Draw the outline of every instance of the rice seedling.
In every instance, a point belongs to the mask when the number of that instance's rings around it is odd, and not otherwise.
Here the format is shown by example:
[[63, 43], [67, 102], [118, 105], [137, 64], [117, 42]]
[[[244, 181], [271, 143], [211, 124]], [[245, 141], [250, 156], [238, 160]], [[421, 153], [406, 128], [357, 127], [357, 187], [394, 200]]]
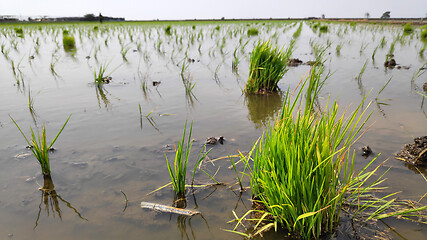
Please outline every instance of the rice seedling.
[[337, 44], [336, 49], [336, 54], [339, 56], [341, 52], [342, 46], [343, 46], [342, 43], [338, 43], [340, 44]]
[[365, 49], [366, 49], [369, 44], [370, 43], [366, 43], [366, 45], [363, 41], [361, 44], [360, 50], [360, 54], [362, 54]]
[[406, 23], [408, 24], [405, 24], [403, 31], [403, 32], [405, 35], [409, 35], [409, 34], [413, 33], [414, 29], [412, 27], [410, 23]]
[[386, 61], [387, 61], [393, 57], [394, 56], [395, 44], [397, 40], [397, 39], [393, 41], [390, 46], [389, 51], [386, 57]]
[[301, 22], [299, 26], [295, 32], [294, 31], [293, 38], [296, 39], [300, 36], [302, 29], [302, 27], [303, 23]]
[[188, 73], [187, 75], [183, 74], [181, 74], [182, 81], [185, 88], [186, 94], [187, 95], [188, 95], [195, 98], [194, 93], [192, 91], [196, 84], [197, 83], [193, 83], [191, 75]]
[[[175, 157], [173, 167], [171, 165], [165, 153], [165, 156], [167, 163], [169, 173], [172, 181], [173, 189], [175, 191], [176, 195], [181, 197], [185, 196], [186, 188], [186, 181], [187, 167], [193, 142], [191, 138], [193, 122], [191, 124], [187, 141], [185, 144], [186, 139], [187, 121], [185, 123], [183, 135], [182, 140], [178, 142], [176, 149]], [[203, 154], [203, 148], [199, 154], [194, 165], [193, 175], [192, 180], [193, 185], [196, 170], [199, 165], [207, 155], [209, 151]]]
[[128, 61], [126, 57], [126, 55], [130, 49], [130, 46], [122, 46], [121, 51], [120, 50], [122, 57], [122, 59], [126, 62]]
[[380, 48], [384, 48], [387, 42], [386, 41], [385, 36], [383, 36], [380, 42]]
[[237, 46], [233, 53], [232, 67], [232, 71], [235, 73], [237, 73], [238, 69], [238, 67], [240, 60], [237, 54], [238, 48]]
[[379, 91], [376, 97], [375, 96], [375, 101], [377, 104], [378, 105], [390, 105], [384, 102], [378, 102], [381, 101], [387, 101], [392, 99], [380, 99], [378, 98], [379, 96], [382, 92], [387, 86], [390, 82], [392, 79], [392, 77], [390, 77], [390, 78], [382, 87]]
[[328, 26], [326, 25], [321, 26], [319, 28], [319, 32], [324, 33], [328, 32]]
[[288, 61], [291, 56], [294, 47], [295, 41], [291, 41], [289, 47], [285, 50], [276, 48], [271, 45], [269, 41], [264, 41], [266, 42], [259, 41], [252, 52], [250, 58], [250, 68], [249, 78], [246, 84], [245, 89], [245, 93], [266, 93], [279, 90], [278, 89], [277, 83], [282, 79], [284, 75], [288, 70]]
[[424, 56], [424, 53], [427, 48], [427, 44], [424, 44], [420, 49], [418, 55], [419, 53], [419, 55], [423, 60]]
[[418, 71], [414, 73], [411, 79], [411, 85], [414, 85], [415, 80], [425, 73], [427, 70], [427, 64], [424, 64], [422, 67], [417, 70]]
[[[236, 165], [234, 161], [232, 156], [229, 156], [230, 161], [232, 164], [234, 170], [236, 174], [240, 188], [240, 192], [243, 192], [244, 190], [243, 184], [242, 183], [241, 178], [238, 173], [237, 170]], [[244, 172], [245, 171], [243, 171], [242, 176]]]
[[359, 73], [358, 76], [357, 75], [355, 79], [359, 81], [360, 81], [363, 75], [365, 70], [368, 63], [368, 60], [366, 60], [365, 63]]
[[424, 28], [421, 32], [420, 37], [422, 41], [427, 42], [427, 28]]
[[[348, 204], [359, 206], [353, 216], [361, 216], [361, 212], [373, 207], [374, 212], [364, 216], [368, 219], [385, 217], [404, 212], [409, 215], [409, 211], [419, 211], [427, 208], [423, 207], [385, 213], [383, 211], [390, 210], [392, 206], [398, 206], [396, 199], [388, 200], [392, 194], [380, 199], [365, 199], [372, 192], [379, 189], [378, 185], [383, 181], [381, 177], [368, 184], [369, 179], [373, 176], [378, 168], [370, 172], [365, 170], [375, 161], [375, 157], [359, 174], [354, 173], [354, 152], [352, 155], [350, 148], [371, 114], [365, 118], [366, 110], [358, 114], [361, 104], [348, 117], [338, 115], [338, 106], [335, 101], [330, 108], [328, 103], [324, 112], [313, 112], [313, 100], [302, 109], [297, 107], [302, 95], [302, 90], [307, 82], [306, 79], [293, 99], [288, 90], [280, 115], [274, 125], [270, 126], [268, 130], [254, 145], [248, 156], [241, 154], [240, 158], [246, 165], [251, 182], [251, 191], [254, 207], [240, 218], [235, 215], [237, 223], [234, 229], [229, 231], [248, 237], [257, 235], [273, 227], [277, 230], [278, 226], [285, 228], [290, 234], [303, 239], [317, 239], [324, 234], [332, 234], [338, 225], [341, 209]], [[235, 230], [249, 213], [253, 216], [251, 220], [256, 222], [253, 233], [246, 234]]]
[[34, 108], [34, 97], [32, 96], [30, 88], [28, 88], [28, 107], [30, 114], [33, 119], [33, 120], [36, 124], [36, 119], [37, 115]]
[[380, 46], [376, 46], [373, 52], [371, 57], [374, 62], [375, 60], [376, 51], [377, 51], [379, 47]]
[[[325, 82], [331, 75], [329, 72], [322, 80], [322, 75], [325, 69], [324, 65], [323, 64], [324, 61], [319, 60], [318, 64], [313, 65], [311, 69], [310, 70], [308, 80], [308, 85], [306, 91], [306, 108], [310, 107], [308, 105], [312, 103], [312, 102], [317, 103], [317, 99], [320, 92]], [[320, 104], [316, 104], [319, 108], [320, 110]]]
[[22, 85], [22, 92], [24, 89], [24, 81], [23, 74], [20, 67], [21, 63], [23, 59], [21, 59], [19, 63], [15, 66], [15, 62], [12, 60], [11, 59], [11, 64], [12, 72], [16, 81], [16, 85], [19, 87], [17, 88], [21, 87], [21, 83]]
[[[268, 215], [272, 215], [275, 223], [271, 223], [265, 226], [281, 225], [293, 233], [306, 239], [318, 238], [323, 231], [332, 231], [338, 220], [340, 208], [343, 201], [345, 192], [340, 187], [339, 174], [344, 166], [344, 182], [342, 186], [346, 186], [349, 179], [348, 170], [344, 165], [349, 161], [346, 153], [352, 140], [360, 129], [355, 127], [362, 117], [356, 118], [357, 109], [352, 115], [349, 122], [345, 123], [342, 117], [337, 119], [337, 105], [333, 104], [332, 108], [323, 114], [317, 113], [312, 114], [312, 102], [306, 105], [305, 109], [297, 112], [297, 116], [293, 115], [298, 100], [291, 101], [290, 94], [288, 93], [280, 115], [274, 126], [270, 127], [264, 138], [260, 139], [254, 146], [249, 156], [241, 158], [250, 170], [252, 197], [255, 203], [264, 207], [262, 220]], [[248, 163], [249, 159], [253, 159], [253, 167], [251, 168]], [[300, 97], [302, 93], [301, 87], [296, 98]]]
[[251, 28], [247, 30], [247, 35], [250, 36], [257, 36], [259, 33], [258, 29], [254, 28]]
[[14, 30], [17, 36], [19, 37], [23, 37], [23, 31], [22, 27], [20, 28], [14, 28]]
[[324, 61], [323, 60], [325, 56], [326, 52], [326, 51], [330, 46], [331, 45], [327, 45], [325, 46], [321, 44], [317, 43], [315, 43], [312, 47], [315, 59], [315, 62], [314, 60], [313, 65], [323, 64]]
[[13, 39], [10, 41], [10, 44], [14, 50], [18, 51], [18, 46], [19, 42], [17, 40]]
[[50, 69], [51, 73], [54, 77], [59, 76], [55, 70], [55, 67], [58, 62], [60, 58], [60, 57], [53, 54], [52, 55], [50, 66]]
[[108, 83], [109, 81], [109, 74], [106, 74], [106, 70], [107, 70], [109, 64], [102, 64], [98, 67], [99, 68], [94, 70], [94, 76], [95, 84], [98, 86], [103, 84], [104, 83]]
[[94, 81], [96, 85], [98, 87], [106, 83], [108, 84], [112, 79], [111, 74], [121, 66], [122, 65], [119, 65], [110, 72], [108, 73], [106, 72], [109, 65], [109, 63], [103, 63], [105, 64], [100, 64], [97, 69], [94, 70]]
[[1, 42], [3, 43], [0, 45], [0, 51], [3, 55], [5, 52], [5, 45], [6, 47], [5, 42]]
[[76, 45], [74, 36], [71, 36], [67, 34], [63, 35], [63, 47], [66, 52], [75, 52], [76, 50]]
[[51, 175], [50, 164], [49, 155], [48, 155], [57, 139], [62, 132], [71, 117], [71, 114], [65, 122], [60, 130], [49, 145], [47, 145], [46, 136], [46, 130], [44, 124], [41, 134], [37, 131], [37, 138], [33, 130], [30, 126], [31, 132], [31, 141], [27, 138], [21, 129], [13, 118], [9, 114], [9, 116], [18, 129], [25, 139], [31, 150], [33, 154], [36, 158], [41, 166], [43, 175]]
[[168, 25], [165, 29], [166, 36], [167, 35], [172, 35], [172, 34], [171, 30], [172, 31], [171, 25]]

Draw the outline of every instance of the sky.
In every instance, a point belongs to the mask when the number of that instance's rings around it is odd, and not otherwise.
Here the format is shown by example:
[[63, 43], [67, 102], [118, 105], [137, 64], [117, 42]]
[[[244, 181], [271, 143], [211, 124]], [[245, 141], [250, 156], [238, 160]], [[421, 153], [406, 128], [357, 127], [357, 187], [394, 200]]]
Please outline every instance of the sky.
[[13, 15], [25, 17], [32, 16], [82, 16], [90, 12], [96, 15], [100, 13], [105, 16], [123, 17], [127, 20], [151, 20], [155, 19], [166, 20], [199, 19], [218, 19], [223, 17], [227, 19], [256, 18], [294, 18], [321, 17], [323, 13], [327, 18], [363, 18], [367, 12], [372, 17], [380, 17], [386, 11], [390, 11], [391, 18], [419, 18], [427, 16], [427, 0], [311, 0], [238, 0], [114, 0], [0, 0], [0, 15]]

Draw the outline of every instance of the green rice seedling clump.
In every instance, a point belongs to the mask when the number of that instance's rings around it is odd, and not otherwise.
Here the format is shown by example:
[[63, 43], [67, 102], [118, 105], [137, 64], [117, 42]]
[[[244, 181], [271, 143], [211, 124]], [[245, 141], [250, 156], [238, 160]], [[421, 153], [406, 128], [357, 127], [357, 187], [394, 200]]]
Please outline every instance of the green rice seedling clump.
[[68, 51], [72, 51], [76, 50], [76, 45], [74, 36], [71, 36], [67, 34], [68, 35], [63, 35], [63, 44], [64, 50], [70, 52]]
[[324, 25], [319, 27], [319, 31], [325, 33], [323, 32], [328, 32], [328, 26]]
[[412, 24], [408, 23], [404, 26], [404, 34], [411, 34], [414, 30], [411, 25]]
[[302, 29], [303, 23], [301, 22], [298, 27], [296, 31], [294, 32], [293, 37], [295, 39], [299, 37], [302, 31]]
[[168, 35], [172, 35], [172, 31], [171, 33], [172, 30], [171, 25], [168, 25], [165, 29], [165, 33]]
[[48, 176], [51, 174], [50, 165], [49, 155], [48, 155], [57, 139], [62, 132], [72, 115], [70, 115], [60, 130], [49, 145], [47, 145], [46, 136], [46, 130], [44, 124], [41, 135], [37, 131], [37, 138], [32, 128], [31, 128], [31, 141], [27, 138], [23, 132], [14, 119], [10, 117], [18, 129], [25, 139], [31, 150], [33, 154], [36, 158], [40, 164], [44, 176]]
[[15, 33], [19, 36], [23, 36], [23, 29], [21, 28], [14, 28]]
[[[345, 116], [338, 116], [338, 107], [335, 102], [322, 113], [313, 111], [314, 101], [309, 102], [301, 111], [297, 106], [304, 87], [303, 85], [293, 101], [288, 91], [280, 116], [275, 123], [254, 147], [248, 157], [241, 157], [250, 171], [252, 197], [256, 205], [262, 206], [261, 215], [265, 217], [269, 215], [274, 222], [268, 225], [275, 226], [280, 225], [293, 234], [304, 239], [318, 239], [322, 233], [331, 233], [338, 223], [341, 207], [353, 176], [352, 167], [347, 168], [348, 163], [351, 162], [349, 151], [350, 146], [366, 120], [358, 127], [362, 116], [357, 116], [358, 109], [345, 121]], [[253, 159], [253, 168], [248, 164], [249, 159]], [[313, 71], [314, 74], [321, 74], [321, 71]]]
[[285, 50], [275, 47], [268, 41], [259, 41], [257, 45], [252, 52], [250, 58], [249, 78], [244, 89], [246, 93], [256, 93], [260, 94], [279, 90], [278, 89], [278, 83], [283, 77], [288, 70], [288, 61], [291, 56], [295, 42], [292, 40], [290, 46]]
[[421, 33], [421, 35], [420, 36], [422, 41], [427, 42], [427, 28], [425, 28]]
[[250, 36], [257, 36], [259, 33], [258, 29], [254, 28], [250, 28], [249, 30], [248, 28], [247, 35]]

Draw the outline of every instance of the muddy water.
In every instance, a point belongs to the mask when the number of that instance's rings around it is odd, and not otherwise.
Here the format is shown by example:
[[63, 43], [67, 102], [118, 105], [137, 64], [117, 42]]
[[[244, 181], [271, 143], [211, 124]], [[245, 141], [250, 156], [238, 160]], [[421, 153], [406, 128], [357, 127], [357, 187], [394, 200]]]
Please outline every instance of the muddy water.
[[[139, 209], [139, 202], [146, 201], [171, 205], [174, 199], [172, 189], [168, 187], [147, 195], [170, 181], [165, 158], [173, 159], [173, 144], [180, 139], [186, 119], [193, 122], [193, 160], [207, 137], [223, 135], [227, 141], [222, 145], [209, 146], [209, 158], [214, 159], [248, 150], [280, 110], [284, 94], [268, 96], [244, 96], [241, 91], [248, 76], [248, 56], [258, 39], [269, 39], [281, 46], [288, 45], [297, 26], [287, 22], [267, 22], [263, 23], [198, 24], [193, 30], [192, 25], [172, 25], [172, 36], [165, 35], [164, 25], [134, 24], [101, 25], [98, 31], [93, 30], [93, 25], [54, 25], [24, 26], [24, 38], [16, 37], [13, 27], [1, 26], [0, 42], [9, 53], [0, 57], [0, 164], [0, 238], [25, 239], [59, 238], [64, 239], [141, 239], [241, 239], [222, 230], [234, 227], [226, 221], [233, 219], [232, 209], [240, 216], [251, 207], [249, 191], [239, 194], [235, 175], [227, 158], [204, 164], [203, 168], [219, 181], [228, 184], [195, 189], [195, 193], [187, 195], [188, 207], [202, 212], [202, 216], [185, 217]], [[393, 158], [393, 154], [414, 137], [427, 134], [426, 107], [420, 94], [422, 84], [427, 81], [426, 73], [411, 81], [413, 75], [427, 62], [418, 54], [422, 46], [418, 33], [403, 38], [395, 43], [394, 55], [398, 64], [411, 67], [407, 69], [384, 69], [383, 63], [393, 41], [403, 30], [399, 27], [368, 25], [329, 24], [329, 33], [318, 35], [306, 23], [297, 41], [293, 57], [306, 61], [314, 59], [312, 45], [330, 46], [326, 51], [326, 67], [332, 74], [322, 90], [319, 102], [323, 107], [329, 95], [344, 108], [353, 109], [366, 97], [364, 107], [373, 112], [369, 125], [373, 124], [354, 147], [358, 154], [361, 146], [369, 145], [376, 154], [381, 153], [374, 167], [389, 158], [380, 170], [384, 171], [389, 168], [386, 193], [401, 191], [398, 197], [418, 201], [426, 192], [426, 169], [416, 170]], [[43, 184], [40, 168], [34, 157], [28, 156], [25, 141], [11, 121], [8, 114], [14, 118], [28, 135], [30, 126], [40, 128], [45, 124], [51, 140], [71, 113], [71, 120], [54, 146], [57, 150], [51, 154], [52, 177], [57, 195], [48, 197], [47, 206], [38, 188]], [[388, 220], [377, 224], [393, 238], [421, 239], [427, 237], [427, 227], [400, 220]], [[294, 89], [310, 68], [304, 65], [291, 68], [279, 84], [281, 90]], [[112, 72], [112, 82], [99, 88], [93, 85], [93, 71], [103, 64], [108, 65], [106, 73]], [[76, 37], [76, 53], [66, 53], [62, 47], [62, 29], [67, 29]], [[186, 94], [181, 74], [183, 62], [186, 67], [182, 75], [196, 84], [191, 94]], [[213, 183], [202, 171], [195, 176], [198, 184]], [[12, 70], [12, 62], [23, 74], [18, 86]], [[233, 72], [231, 65], [234, 51], [240, 59], [237, 72]], [[372, 157], [365, 159], [357, 154], [356, 166], [360, 170]], [[261, 35], [247, 38], [246, 31], [252, 27], [259, 29]], [[379, 47], [373, 62], [371, 55], [384, 36], [386, 41], [383, 48]], [[34, 115], [29, 114], [28, 93], [33, 97]], [[361, 80], [355, 79], [367, 60], [367, 66]], [[126, 60], [122, 58], [121, 50], [128, 49]], [[275, 233], [265, 237], [272, 239], [280, 238]], [[390, 82], [378, 96], [379, 91], [391, 77]], [[335, 50], [338, 44], [343, 45], [340, 54]], [[40, 45], [37, 55], [35, 50], [37, 39]], [[53, 62], [56, 75], [50, 71]], [[59, 209], [49, 204], [57, 202]], [[427, 205], [427, 198], [420, 202]], [[153, 81], [161, 83], [153, 87]], [[125, 193], [129, 201], [126, 207]]]

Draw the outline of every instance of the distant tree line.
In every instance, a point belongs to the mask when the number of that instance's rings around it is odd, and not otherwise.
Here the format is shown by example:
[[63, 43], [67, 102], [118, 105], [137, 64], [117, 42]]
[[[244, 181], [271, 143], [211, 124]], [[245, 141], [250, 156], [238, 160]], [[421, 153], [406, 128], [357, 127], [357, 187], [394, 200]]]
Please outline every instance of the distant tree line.
[[[125, 18], [119, 18], [121, 17], [116, 18], [112, 17], [104, 16], [102, 16], [101, 12], [97, 17], [93, 14], [86, 14], [82, 17], [65, 17], [51, 18], [46, 16], [40, 17], [29, 17], [28, 20], [30, 22], [55, 22], [76, 21], [97, 21], [101, 22], [106, 21], [125, 21]], [[15, 22], [22, 21], [12, 16], [0, 16], [0, 22]]]

